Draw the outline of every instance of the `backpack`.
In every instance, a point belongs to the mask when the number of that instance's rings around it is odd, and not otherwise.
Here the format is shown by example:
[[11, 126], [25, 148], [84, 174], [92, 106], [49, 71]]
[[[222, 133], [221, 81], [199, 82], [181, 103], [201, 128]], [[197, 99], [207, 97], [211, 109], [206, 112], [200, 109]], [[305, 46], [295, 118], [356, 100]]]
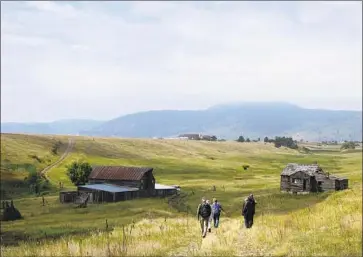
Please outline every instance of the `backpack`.
[[207, 218], [210, 217], [212, 209], [211, 208], [210, 204], [204, 203], [206, 204], [202, 204], [200, 208], [200, 214], [203, 218]]
[[213, 206], [213, 210], [215, 214], [219, 214], [221, 210], [221, 205], [218, 203], [214, 203]]

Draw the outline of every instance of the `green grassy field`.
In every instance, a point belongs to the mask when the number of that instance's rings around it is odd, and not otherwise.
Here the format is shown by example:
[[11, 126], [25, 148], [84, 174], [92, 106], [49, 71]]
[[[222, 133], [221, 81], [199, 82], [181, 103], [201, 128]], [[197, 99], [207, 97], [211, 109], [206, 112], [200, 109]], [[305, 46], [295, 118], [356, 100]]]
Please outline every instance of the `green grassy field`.
[[[63, 137], [43, 136], [7, 134], [1, 134], [1, 199], [25, 197], [29, 195], [29, 190], [24, 183], [24, 179], [28, 174], [32, 170], [40, 171], [57, 160], [64, 151], [67, 145], [67, 138]], [[62, 143], [57, 154], [52, 153], [52, 148], [57, 141], [61, 141]]]
[[[272, 144], [252, 143], [125, 139], [81, 137], [75, 137], [75, 145], [72, 153], [58, 166], [49, 171], [48, 175], [55, 188], [61, 180], [68, 189], [74, 188], [66, 175], [66, 165], [75, 160], [85, 160], [94, 165], [132, 165], [153, 167], [157, 183], [178, 184], [188, 196], [183, 206], [168, 206], [166, 199], [141, 199], [110, 204], [91, 204], [85, 209], [77, 209], [70, 205], [59, 204], [57, 188], [46, 197], [47, 205], [43, 207], [41, 198], [26, 194], [25, 189], [9, 194], [14, 200], [15, 205], [22, 213], [25, 219], [12, 222], [1, 222], [2, 240], [7, 246], [2, 248], [2, 256], [70, 256], [91, 255], [95, 256], [146, 255], [239, 255], [338, 256], [361, 256], [362, 232], [362, 151], [340, 152], [339, 148], [323, 151], [317, 147], [307, 154], [284, 148], [275, 148]], [[3, 135], [1, 137], [1, 176], [2, 189], [9, 191], [14, 183], [21, 183], [28, 169], [13, 169], [14, 165], [30, 164], [39, 171], [59, 157], [49, 151], [56, 140], [64, 142], [64, 150], [68, 139], [64, 137], [14, 135]], [[316, 161], [328, 172], [349, 178], [349, 190], [296, 196], [279, 193], [280, 173], [288, 162], [309, 163]], [[196, 207], [202, 196], [219, 198], [227, 212], [223, 215], [220, 228], [202, 240], [195, 216]], [[258, 201], [255, 225], [251, 230], [241, 229], [240, 211], [243, 199], [252, 192]], [[46, 161], [40, 162], [29, 157], [35, 154]], [[106, 219], [112, 231], [104, 232]], [[246, 172], [241, 166], [246, 164], [251, 166]], [[216, 185], [216, 192], [210, 189]]]

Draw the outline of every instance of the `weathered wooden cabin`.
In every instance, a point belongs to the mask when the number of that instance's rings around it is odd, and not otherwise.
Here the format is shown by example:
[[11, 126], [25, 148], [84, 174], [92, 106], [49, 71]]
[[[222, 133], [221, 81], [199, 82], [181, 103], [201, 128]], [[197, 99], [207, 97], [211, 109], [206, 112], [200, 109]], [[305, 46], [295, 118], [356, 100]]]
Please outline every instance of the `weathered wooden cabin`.
[[162, 197], [175, 194], [178, 190], [176, 187], [163, 185], [155, 183], [155, 179], [153, 175], [153, 168], [143, 167], [110, 166], [109, 166], [97, 166], [93, 168], [88, 180], [89, 184], [78, 186], [78, 192], [76, 193], [67, 194], [67, 192], [61, 192], [60, 197], [61, 202], [74, 202], [76, 198], [80, 193], [89, 195], [88, 203], [98, 202], [113, 202], [129, 200], [136, 198], [147, 197]]
[[340, 178], [336, 176], [333, 176], [326, 172], [317, 164], [308, 165], [304, 165], [293, 163], [289, 163], [284, 169], [281, 174], [280, 188], [282, 192], [298, 193], [321, 192], [331, 190], [343, 190], [348, 188], [348, 178]]

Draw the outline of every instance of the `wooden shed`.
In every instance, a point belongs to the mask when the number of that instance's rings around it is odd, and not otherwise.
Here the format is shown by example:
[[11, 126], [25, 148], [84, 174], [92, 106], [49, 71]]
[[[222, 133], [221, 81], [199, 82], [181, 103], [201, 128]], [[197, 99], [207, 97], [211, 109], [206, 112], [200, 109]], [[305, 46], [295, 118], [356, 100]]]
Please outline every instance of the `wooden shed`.
[[330, 175], [329, 173], [323, 171], [323, 170], [318, 164], [306, 165], [299, 164], [293, 163], [289, 163], [281, 173], [280, 189], [284, 192], [298, 193], [321, 192], [331, 190], [343, 190], [348, 188], [348, 179]]
[[153, 175], [153, 168], [143, 167], [109, 166], [97, 166], [93, 168], [89, 178], [89, 183], [86, 185], [78, 185], [78, 191], [74, 192], [60, 192], [60, 200], [62, 203], [71, 202], [75, 202], [80, 195], [88, 195], [87, 202], [92, 203], [113, 202], [129, 200], [137, 198], [150, 197], [163, 197], [175, 194], [181, 189], [174, 186], [170, 186], [158, 184], [155, 183], [155, 179]]

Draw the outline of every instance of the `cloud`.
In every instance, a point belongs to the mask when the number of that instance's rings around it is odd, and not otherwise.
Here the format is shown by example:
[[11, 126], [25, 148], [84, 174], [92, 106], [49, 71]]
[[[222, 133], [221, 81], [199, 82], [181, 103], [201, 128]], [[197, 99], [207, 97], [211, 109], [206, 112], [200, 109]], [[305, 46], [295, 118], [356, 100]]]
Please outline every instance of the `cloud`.
[[51, 120], [61, 118], [82, 118], [87, 117], [105, 119], [140, 110], [157, 109], [204, 108], [215, 103], [242, 100], [277, 101], [290, 101], [307, 106], [330, 108], [361, 108], [362, 82], [362, 13], [361, 2], [60, 2], [32, 1], [28, 2], [1, 2], [2, 114], [2, 120]]

